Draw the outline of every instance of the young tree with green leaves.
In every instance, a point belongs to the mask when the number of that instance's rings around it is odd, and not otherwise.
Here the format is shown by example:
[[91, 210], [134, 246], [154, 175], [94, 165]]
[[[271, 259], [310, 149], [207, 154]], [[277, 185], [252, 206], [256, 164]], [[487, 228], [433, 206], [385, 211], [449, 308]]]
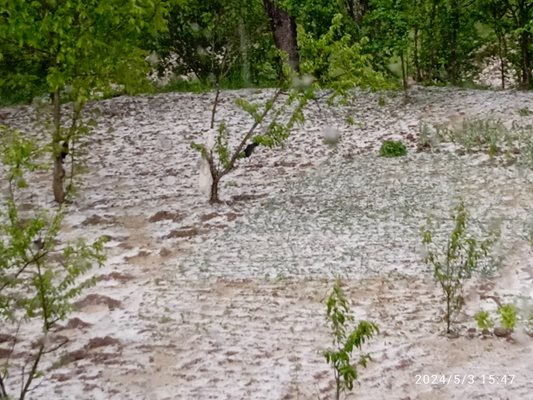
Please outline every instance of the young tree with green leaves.
[[[89, 245], [81, 239], [71, 243], [62, 243], [59, 239], [62, 217], [61, 209], [54, 211], [35, 208], [29, 211], [23, 210], [21, 206], [28, 191], [27, 175], [41, 167], [36, 161], [44, 152], [33, 141], [23, 138], [20, 132], [0, 126], [0, 153], [6, 173], [2, 176], [2, 185], [9, 189], [1, 199], [0, 214], [0, 334], [11, 339], [10, 356], [0, 364], [0, 399], [25, 399], [36, 379], [42, 375], [40, 365], [45, 357], [59, 349], [66, 342], [54, 340], [52, 332], [58, 321], [65, 319], [72, 308], [72, 301], [86, 288], [94, 283], [94, 279], [84, 279], [84, 275], [94, 266], [101, 266], [105, 259], [102, 238]], [[26, 342], [36, 337], [19, 337], [28, 324], [38, 324], [39, 336], [29, 351]]]
[[498, 232], [493, 232], [487, 237], [482, 240], [476, 238], [469, 232], [470, 224], [470, 216], [462, 199], [455, 208], [452, 217], [455, 225], [446, 242], [439, 244], [434, 242], [433, 227], [430, 218], [422, 231], [422, 243], [427, 250], [423, 262], [432, 267], [433, 276], [442, 289], [445, 306], [444, 319], [446, 323], [446, 331], [449, 335], [452, 331], [452, 324], [456, 315], [462, 308], [464, 304], [463, 289], [465, 282], [472, 277], [473, 273], [479, 271], [481, 263], [489, 258], [491, 248], [498, 236]]
[[276, 89], [270, 99], [263, 104], [255, 104], [239, 97], [236, 101], [237, 105], [250, 115], [252, 123], [249, 129], [240, 139], [236, 147], [232, 148], [229, 141], [231, 127], [228, 127], [224, 121], [219, 122], [214, 145], [212, 148], [206, 144], [191, 143], [192, 148], [198, 151], [203, 159], [208, 163], [211, 180], [211, 186], [209, 203], [220, 203], [219, 188], [221, 179], [238, 167], [238, 160], [251, 156], [254, 148], [260, 146], [271, 148], [283, 145], [284, 141], [289, 137], [291, 129], [298, 123], [304, 123], [303, 110], [307, 103], [313, 96], [313, 91], [312, 87], [298, 89], [280, 88]]
[[[15, 56], [36, 67], [26, 71], [15, 68], [4, 70], [8, 72], [0, 78], [0, 86], [16, 90], [24, 82], [43, 85], [50, 95], [53, 107], [51, 137], [51, 146], [54, 166], [53, 173], [53, 189], [55, 201], [62, 204], [66, 198], [64, 161], [70, 150], [71, 138], [82, 122], [82, 112], [86, 102], [100, 93], [111, 92], [113, 85], [123, 85], [126, 91], [141, 89], [148, 69], [145, 52], [139, 46], [145, 36], [155, 34], [165, 27], [166, 0], [134, 0], [126, 2], [119, 0], [45, 0], [37, 1], [15, 0], [0, 0], [0, 62], [8, 56]], [[70, 109], [60, 105], [67, 99], [74, 103]]]
[[355, 364], [352, 360], [352, 354], [354, 350], [361, 351], [363, 345], [375, 335], [379, 333], [378, 327], [375, 323], [361, 320], [351, 332], [349, 324], [353, 323], [354, 319], [350, 309], [349, 303], [342, 289], [340, 279], [337, 279], [327, 301], [327, 317], [331, 330], [331, 334], [333, 338], [333, 348], [323, 352], [326, 361], [332, 366], [335, 382], [335, 400], [340, 400], [342, 393], [353, 389], [353, 384], [358, 380], [358, 375], [357, 364], [365, 368], [370, 358], [370, 354], [361, 353]]

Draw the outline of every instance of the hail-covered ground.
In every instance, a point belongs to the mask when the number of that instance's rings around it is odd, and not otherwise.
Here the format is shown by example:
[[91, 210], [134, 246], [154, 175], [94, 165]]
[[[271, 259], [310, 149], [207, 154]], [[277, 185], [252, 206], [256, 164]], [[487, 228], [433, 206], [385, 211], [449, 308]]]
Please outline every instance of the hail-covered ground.
[[[533, 261], [531, 240], [533, 229], [533, 170], [528, 166], [527, 147], [492, 158], [484, 153], [468, 153], [430, 137], [434, 147], [421, 150], [419, 136], [437, 126], [460, 127], [465, 119], [501, 119], [508, 128], [533, 126], [533, 94], [524, 92], [413, 88], [408, 96], [359, 92], [345, 105], [328, 106], [326, 99], [309, 104], [304, 125], [294, 130], [284, 149], [257, 149], [251, 157], [239, 161], [239, 168], [221, 181], [222, 204], [210, 205], [198, 187], [199, 156], [189, 144], [203, 141], [209, 128], [214, 94], [175, 93], [110, 99], [90, 105], [98, 124], [88, 143], [87, 169], [73, 204], [68, 206], [62, 239], [107, 237], [107, 263], [95, 272], [99, 282], [79, 298], [77, 309], [54, 335], [69, 338], [69, 343], [43, 363], [44, 373], [30, 399], [273, 399], [331, 399], [334, 395], [333, 375], [321, 352], [332, 344], [325, 318], [325, 301], [336, 277], [340, 277], [356, 318], [378, 323], [381, 332], [363, 347], [373, 358], [366, 369], [362, 368], [350, 399], [532, 399], [533, 387], [533, 338], [528, 335], [527, 320], [533, 313]], [[442, 295], [423, 259], [420, 229], [431, 216], [436, 239], [444, 243], [451, 228], [450, 212], [462, 197], [472, 215], [474, 232], [501, 230], [501, 238], [488, 262], [491, 272], [473, 278], [464, 289], [466, 304], [456, 323], [457, 337], [444, 336]], [[225, 121], [235, 141], [247, 131], [253, 122], [234, 102], [239, 96], [260, 104], [272, 95], [272, 91], [241, 90], [222, 93], [215, 123]], [[487, 336], [475, 330], [473, 315], [487, 309], [498, 323], [496, 306], [509, 303], [519, 307], [521, 320], [510, 338]], [[0, 109], [0, 122], [30, 129], [35, 119], [32, 107]], [[53, 206], [49, 171], [35, 178], [29, 203]], [[379, 158], [378, 148], [385, 139], [401, 140], [408, 145], [408, 155], [400, 158]], [[336, 148], [324, 145], [322, 135], [334, 129], [342, 136]]]

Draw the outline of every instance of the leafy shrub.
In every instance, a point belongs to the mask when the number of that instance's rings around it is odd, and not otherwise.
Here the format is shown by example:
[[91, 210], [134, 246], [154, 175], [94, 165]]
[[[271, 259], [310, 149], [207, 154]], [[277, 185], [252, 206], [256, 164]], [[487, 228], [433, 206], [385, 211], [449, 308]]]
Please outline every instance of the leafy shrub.
[[499, 313], [501, 323], [503, 328], [511, 330], [515, 328], [517, 321], [517, 316], [518, 312], [516, 307], [511, 304], [506, 304], [498, 307], [498, 315]]
[[407, 150], [405, 145], [400, 141], [387, 140], [382, 143], [380, 150], [380, 156], [385, 157], [398, 157], [403, 156], [407, 154]]
[[481, 311], [476, 314], [475, 314], [474, 318], [476, 321], [479, 328], [483, 330], [492, 328], [494, 325], [494, 323], [490, 317], [489, 313], [486, 311]]

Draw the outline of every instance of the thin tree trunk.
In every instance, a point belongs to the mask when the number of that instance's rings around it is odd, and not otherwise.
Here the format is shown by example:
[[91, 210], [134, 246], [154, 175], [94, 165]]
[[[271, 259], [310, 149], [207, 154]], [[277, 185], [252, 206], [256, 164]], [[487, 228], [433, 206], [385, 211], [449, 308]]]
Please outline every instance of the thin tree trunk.
[[400, 54], [401, 65], [402, 81], [404, 92], [407, 92], [408, 86], [407, 77], [404, 53], [403, 50]]
[[297, 39], [296, 22], [295, 18], [289, 15], [288, 12], [282, 9], [272, 0], [263, 0], [265, 10], [270, 19], [270, 23], [276, 47], [288, 54], [288, 62], [293, 71], [299, 72], [299, 56], [297, 44]]
[[[430, 40], [431, 43], [429, 44], [430, 48], [430, 62], [428, 68], [427, 75], [428, 73], [428, 78], [432, 81], [434, 80], [433, 69], [436, 63], [436, 56], [435, 41]], [[435, 25], [435, 21], [437, 10], [437, 0], [432, 0], [432, 6], [430, 14], [429, 23], [429, 31], [426, 32], [430, 38], [432, 32], [431, 31]]]
[[500, 62], [501, 85], [502, 90], [506, 89], [505, 88], [505, 69], [504, 48], [503, 41], [504, 39], [501, 33], [497, 33], [498, 39], [498, 54]]
[[532, 84], [532, 75], [531, 68], [532, 70], [531, 59], [531, 54], [529, 49], [530, 43], [530, 35], [528, 31], [523, 31], [520, 36], [521, 62], [521, 88], [525, 90], [529, 89]]
[[212, 204], [216, 203], [220, 203], [219, 195], [218, 193], [220, 180], [221, 176], [212, 176], [212, 180], [210, 198], [209, 202]]
[[418, 48], [419, 44], [418, 43], [419, 36], [418, 38], [419, 33], [419, 29], [415, 27], [414, 32], [414, 53], [413, 55], [414, 59], [414, 63], [416, 71], [416, 81], [419, 82], [422, 80], [420, 65], [419, 59]]
[[65, 200], [64, 180], [65, 176], [65, 172], [61, 155], [61, 124], [60, 101], [59, 89], [53, 93], [53, 118], [54, 130], [52, 140], [53, 161], [54, 165], [53, 172], [53, 190], [54, 198], [57, 203], [62, 204]]
[[210, 127], [212, 130], [214, 127], [215, 119], [218, 103], [219, 96], [220, 92], [220, 87], [217, 81], [216, 88], [216, 93], [215, 98], [213, 104], [211, 116], [211, 120]]
[[245, 86], [249, 86], [250, 78], [250, 62], [248, 52], [249, 44], [248, 38], [248, 34], [246, 28], [244, 17], [246, 12], [246, 8], [244, 8], [241, 13], [241, 16], [239, 22], [240, 53], [240, 55], [242, 58], [241, 74], [241, 78]]
[[461, 13], [459, 1], [455, 0], [451, 4], [452, 9], [451, 12], [451, 22], [450, 26], [451, 34], [449, 45], [450, 51], [450, 57], [448, 67], [448, 73], [452, 84], [456, 85], [458, 82], [458, 58], [457, 54], [460, 28], [461, 20]]

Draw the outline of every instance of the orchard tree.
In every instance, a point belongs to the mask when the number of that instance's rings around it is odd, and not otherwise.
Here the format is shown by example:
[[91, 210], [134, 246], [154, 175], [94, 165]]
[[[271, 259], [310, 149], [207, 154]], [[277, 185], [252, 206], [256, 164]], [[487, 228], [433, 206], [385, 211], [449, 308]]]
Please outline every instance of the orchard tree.
[[[0, 155], [4, 172], [0, 184], [8, 190], [0, 200], [0, 335], [10, 343], [8, 357], [3, 359], [0, 371], [0, 399], [25, 399], [35, 382], [42, 374], [41, 365], [44, 360], [66, 343], [65, 339], [54, 335], [57, 322], [66, 318], [72, 309], [72, 302], [83, 290], [94, 283], [94, 279], [84, 279], [84, 275], [94, 266], [101, 266], [105, 259], [102, 238], [89, 245], [81, 238], [71, 243], [61, 242], [58, 237], [60, 231], [62, 216], [61, 209], [53, 211], [35, 208], [29, 210], [21, 206], [31, 189], [28, 185], [27, 176], [40, 167], [37, 162], [42, 152], [35, 142], [23, 138], [20, 132], [0, 126]], [[27, 346], [29, 340], [33, 341], [31, 347]], [[37, 332], [33, 323], [40, 327]]]
[[222, 178], [236, 169], [240, 159], [251, 156], [256, 147], [263, 146], [270, 148], [282, 146], [296, 123], [303, 123], [304, 119], [303, 110], [307, 103], [313, 97], [313, 88], [310, 84], [308, 87], [296, 88], [282, 88], [276, 89], [270, 99], [263, 104], [255, 104], [239, 97], [235, 103], [251, 116], [251, 125], [247, 132], [239, 138], [237, 146], [231, 146], [230, 141], [231, 127], [228, 127], [224, 120], [219, 123], [214, 143], [191, 143], [192, 148], [199, 152], [204, 163], [207, 163], [210, 180], [210, 187], [209, 202], [213, 204], [221, 202], [219, 195], [219, 187]]
[[[227, 125], [226, 121], [220, 121], [213, 138], [205, 143], [192, 143], [192, 148], [200, 153], [207, 173], [210, 177], [210, 188], [209, 199], [210, 203], [220, 203], [219, 186], [222, 178], [239, 167], [238, 160], [251, 156], [255, 148], [262, 146], [270, 148], [279, 147], [285, 143], [296, 124], [304, 122], [304, 110], [308, 102], [315, 99], [315, 90], [321, 86], [333, 89], [332, 96], [347, 95], [349, 90], [357, 86], [377, 89], [391, 87], [383, 75], [373, 70], [370, 57], [361, 53], [361, 45], [352, 40], [350, 35], [342, 34], [342, 15], [338, 14], [334, 18], [329, 31], [318, 39], [307, 36], [300, 27], [300, 44], [302, 52], [301, 76], [297, 76], [287, 61], [284, 65], [283, 73], [285, 78], [280, 87], [274, 91], [271, 98], [262, 104], [253, 103], [241, 98], [237, 99], [235, 103], [251, 116], [251, 124], [248, 131], [235, 140], [236, 146], [232, 146], [232, 127]], [[219, 92], [217, 90], [214, 101], [211, 123], [211, 130], [214, 125]]]
[[[122, 84], [127, 91], [141, 88], [146, 76], [148, 65], [145, 59], [147, 53], [139, 48], [140, 39], [164, 29], [166, 4], [165, 0], [133, 0], [126, 2], [119, 0], [45, 0], [37, 1], [15, 0], [0, 0], [0, 61], [7, 56], [16, 56], [34, 67], [27, 72], [14, 68], [0, 79], [0, 85], [14, 89], [28, 77], [28, 82], [42, 83], [51, 97], [52, 115], [51, 143], [53, 162], [53, 191], [55, 200], [59, 203], [64, 203], [67, 194], [65, 187], [65, 159], [71, 152], [71, 139], [77, 134], [82, 123], [82, 112], [86, 102], [100, 93], [108, 93], [114, 85]], [[68, 113], [61, 105], [66, 100], [71, 100], [73, 104]]]

